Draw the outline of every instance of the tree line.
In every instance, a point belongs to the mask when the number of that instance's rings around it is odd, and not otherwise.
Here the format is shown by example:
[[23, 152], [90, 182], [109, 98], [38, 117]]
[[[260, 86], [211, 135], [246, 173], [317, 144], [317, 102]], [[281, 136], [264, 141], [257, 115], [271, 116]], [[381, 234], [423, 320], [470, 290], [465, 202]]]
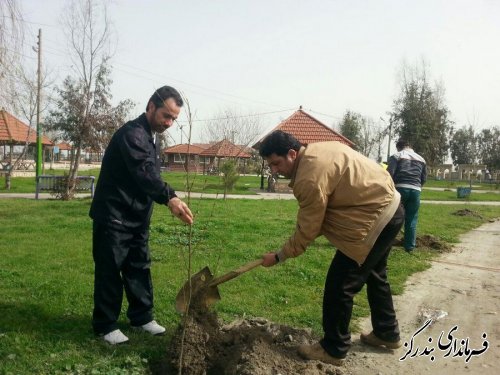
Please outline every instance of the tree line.
[[[37, 80], [36, 67], [31, 67], [19, 52], [33, 41], [28, 43], [24, 32], [23, 15], [18, 0], [5, 0], [0, 2], [0, 86], [0, 106], [8, 109], [26, 119], [32, 127], [38, 104], [44, 112], [43, 128], [54, 141], [64, 141], [72, 144], [73, 150], [69, 171], [70, 181], [77, 175], [82, 152], [86, 150], [103, 150], [116, 129], [124, 123], [135, 105], [131, 100], [123, 100], [116, 105], [112, 105], [111, 80], [113, 49], [115, 42], [105, 0], [68, 0], [62, 12], [61, 22], [67, 45], [62, 47], [71, 60], [72, 71], [56, 86], [47, 67], [41, 72], [45, 101], [37, 103], [36, 93]], [[398, 138], [406, 138], [416, 151], [424, 157], [429, 165], [443, 164], [450, 155], [454, 163], [477, 163], [486, 164], [490, 170], [500, 169], [500, 128], [496, 126], [476, 132], [470, 125], [458, 129], [450, 119], [450, 112], [445, 103], [444, 90], [442, 84], [430, 82], [425, 64], [420, 67], [402, 66], [399, 79], [400, 91], [382, 124], [348, 109], [337, 125], [341, 134], [352, 140], [360, 153], [383, 160], [387, 157], [381, 147], [386, 136], [394, 142]], [[214, 119], [206, 121], [203, 136], [210, 142], [226, 138], [239, 145], [247, 145], [261, 133], [262, 126], [259, 116], [241, 114], [234, 110], [227, 109], [219, 112]], [[181, 133], [183, 125], [179, 124]]]
[[[19, 1], [13, 0], [0, 1], [0, 16], [2, 20], [0, 31], [0, 85], [3, 89], [0, 98], [0, 106], [7, 108], [16, 114], [22, 114], [27, 120], [31, 128], [34, 124], [34, 107], [46, 113], [43, 123], [43, 131], [54, 141], [65, 141], [71, 143], [72, 150], [68, 175], [68, 185], [63, 198], [70, 198], [73, 192], [82, 152], [87, 149], [100, 150], [105, 147], [114, 131], [123, 124], [134, 104], [131, 100], [123, 100], [116, 105], [112, 104], [111, 84], [112, 32], [105, 2], [94, 0], [71, 0], [65, 3], [61, 19], [62, 28], [67, 44], [62, 47], [71, 61], [71, 72], [57, 87], [47, 77], [51, 76], [50, 69], [46, 68], [42, 71], [31, 70], [20, 52], [28, 45], [24, 31], [25, 25]], [[37, 90], [37, 73], [43, 77], [43, 88], [53, 87], [52, 91], [44, 90], [46, 94], [44, 104], [38, 102], [32, 94]], [[38, 43], [40, 49], [40, 39]]]
[[485, 164], [491, 170], [500, 170], [500, 126], [495, 126], [477, 131], [470, 125], [465, 125], [458, 129], [450, 118], [450, 112], [445, 103], [444, 89], [441, 83], [429, 83], [427, 68], [424, 61], [421, 66], [402, 65], [399, 84], [400, 90], [398, 97], [394, 99], [392, 109], [388, 114], [388, 122], [382, 126], [356, 112], [346, 111], [338, 126], [340, 133], [353, 141], [358, 151], [369, 157], [376, 157], [380, 162], [384, 159], [381, 144], [384, 138], [388, 136], [395, 141], [400, 138], [408, 140], [416, 152], [422, 155], [429, 165], [435, 165], [444, 164], [450, 155], [454, 165], [463, 164]]
[[[24, 19], [20, 1], [14, 0], [0, 1], [0, 88], [0, 106], [25, 119], [32, 129], [35, 125], [35, 116], [38, 104], [42, 105], [43, 119], [43, 131], [55, 142], [69, 142], [72, 146], [69, 175], [68, 197], [71, 193], [71, 182], [77, 174], [82, 153], [88, 150], [99, 152], [105, 148], [115, 130], [125, 122], [135, 105], [131, 100], [123, 100], [116, 105], [112, 104], [111, 80], [113, 48], [116, 43], [105, 0], [68, 0], [61, 12], [60, 25], [67, 44], [60, 47], [71, 60], [71, 72], [57, 85], [49, 78], [52, 74], [49, 66], [42, 70], [44, 98], [43, 103], [38, 103], [35, 95], [37, 86], [37, 69], [28, 64], [21, 51], [31, 45], [32, 41], [26, 40]], [[251, 140], [261, 133], [261, 124], [258, 116], [240, 114], [236, 110], [226, 109], [218, 113], [213, 120], [206, 121], [203, 134], [208, 142], [216, 142], [227, 138], [237, 144], [249, 146]], [[28, 144], [28, 139], [18, 160], [25, 157]], [[168, 145], [168, 134], [163, 135], [162, 146]], [[185, 124], [179, 124], [178, 127], [183, 135]]]

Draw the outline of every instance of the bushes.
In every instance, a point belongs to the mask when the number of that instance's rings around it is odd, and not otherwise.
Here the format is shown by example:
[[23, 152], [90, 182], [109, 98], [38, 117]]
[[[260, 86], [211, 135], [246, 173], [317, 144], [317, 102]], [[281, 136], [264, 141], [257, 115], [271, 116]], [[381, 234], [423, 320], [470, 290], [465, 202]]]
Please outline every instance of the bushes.
[[224, 189], [224, 196], [229, 191], [231, 191], [239, 178], [239, 175], [237, 170], [237, 166], [235, 160], [229, 160], [224, 163], [220, 169], [223, 175], [222, 174]]

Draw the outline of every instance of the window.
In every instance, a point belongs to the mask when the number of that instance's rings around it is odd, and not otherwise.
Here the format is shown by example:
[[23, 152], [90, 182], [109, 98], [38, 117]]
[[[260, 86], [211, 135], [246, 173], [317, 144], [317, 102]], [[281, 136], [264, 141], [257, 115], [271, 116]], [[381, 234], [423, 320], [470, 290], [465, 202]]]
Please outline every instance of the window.
[[185, 163], [185, 155], [183, 154], [174, 154], [174, 163]]

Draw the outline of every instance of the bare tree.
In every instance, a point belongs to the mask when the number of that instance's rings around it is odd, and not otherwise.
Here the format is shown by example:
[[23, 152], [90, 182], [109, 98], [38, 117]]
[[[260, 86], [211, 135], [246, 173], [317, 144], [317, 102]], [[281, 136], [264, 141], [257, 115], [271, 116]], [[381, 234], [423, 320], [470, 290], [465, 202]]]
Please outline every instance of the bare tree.
[[[10, 190], [12, 173], [26, 156], [29, 144], [29, 140], [33, 131], [37, 106], [37, 78], [34, 72], [35, 68], [22, 52], [25, 46], [26, 39], [24, 34], [23, 19], [20, 3], [15, 0], [2, 0], [0, 6], [0, 106], [26, 121], [29, 125], [28, 133], [21, 151], [15, 160], [10, 162], [10, 166], [5, 175], [5, 187]], [[41, 88], [45, 87], [49, 84], [46, 78], [48, 75], [41, 72]]]
[[385, 135], [384, 130], [380, 125], [380, 123], [376, 123], [370, 118], [365, 118], [365, 121], [362, 122], [362, 143], [360, 148], [365, 156], [380, 159], [379, 150], [379, 145], [384, 135]]
[[24, 42], [24, 34], [22, 25], [23, 19], [20, 6], [16, 0], [2, 0], [0, 3], [0, 99], [0, 106], [16, 113], [16, 109], [14, 100], [18, 92], [17, 89], [18, 78], [15, 69], [21, 66], [22, 56], [19, 52], [23, 50]]
[[[37, 78], [33, 72], [29, 72], [22, 65], [13, 71], [17, 78], [15, 85], [16, 95], [9, 100], [16, 109], [18, 114], [27, 121], [29, 127], [24, 144], [21, 151], [15, 160], [11, 164], [5, 175], [5, 186], [8, 191], [11, 187], [11, 178], [13, 171], [17, 169], [20, 164], [26, 157], [30, 142], [31, 134], [35, 133], [37, 106]], [[47, 74], [42, 74], [41, 83], [41, 89], [48, 87], [51, 83], [47, 78]], [[49, 107], [46, 100], [40, 109], [40, 112], [43, 112]]]
[[367, 157], [374, 156], [375, 152], [375, 148], [380, 143], [383, 133], [383, 131], [379, 124], [375, 124], [373, 120], [358, 113], [347, 110], [342, 119], [339, 123], [338, 126], [340, 133], [355, 143], [355, 149]]
[[202, 131], [202, 136], [205, 141], [211, 142], [218, 142], [224, 139], [230, 140], [233, 144], [244, 145], [246, 146], [252, 143], [262, 132], [262, 128], [260, 118], [258, 115], [250, 114], [244, 115], [235, 110], [227, 108], [218, 112], [213, 118], [206, 121]]
[[70, 162], [67, 190], [62, 198], [69, 199], [73, 194], [83, 148], [87, 147], [95, 137], [94, 127], [96, 118], [94, 111], [102, 102], [102, 95], [104, 90], [108, 94], [107, 87], [103, 87], [102, 77], [106, 78], [109, 72], [107, 64], [111, 56], [110, 49], [110, 43], [111, 31], [105, 3], [95, 0], [71, 0], [63, 15], [63, 26], [68, 39], [68, 50], [75, 75], [74, 79], [69, 77], [65, 80], [65, 86], [71, 93], [74, 105], [72, 123], [73, 129], [71, 138], [74, 150]]

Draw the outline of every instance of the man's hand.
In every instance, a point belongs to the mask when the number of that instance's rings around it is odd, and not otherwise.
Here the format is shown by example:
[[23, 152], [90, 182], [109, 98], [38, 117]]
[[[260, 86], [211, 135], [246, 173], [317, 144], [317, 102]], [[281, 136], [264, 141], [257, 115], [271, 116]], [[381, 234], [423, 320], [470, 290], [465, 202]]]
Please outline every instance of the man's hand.
[[263, 260], [262, 266], [266, 267], [270, 267], [275, 265], [278, 263], [276, 257], [276, 253], [272, 252], [273, 253], [267, 253], [262, 256]]
[[187, 204], [183, 202], [183, 201], [176, 197], [171, 199], [170, 199], [167, 205], [174, 216], [178, 218], [184, 222], [190, 225], [193, 223], [193, 215]]

